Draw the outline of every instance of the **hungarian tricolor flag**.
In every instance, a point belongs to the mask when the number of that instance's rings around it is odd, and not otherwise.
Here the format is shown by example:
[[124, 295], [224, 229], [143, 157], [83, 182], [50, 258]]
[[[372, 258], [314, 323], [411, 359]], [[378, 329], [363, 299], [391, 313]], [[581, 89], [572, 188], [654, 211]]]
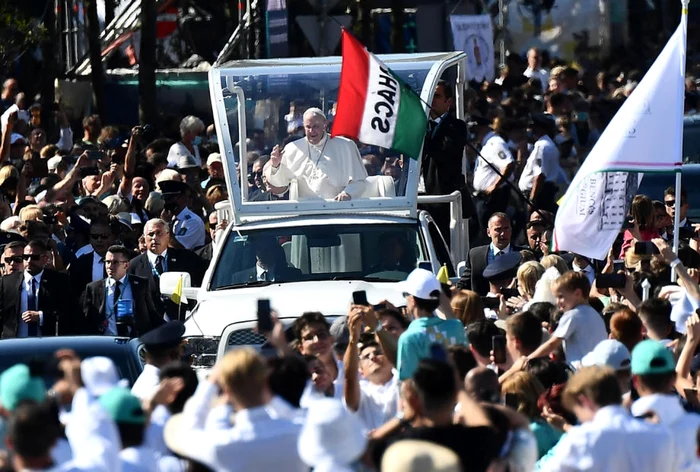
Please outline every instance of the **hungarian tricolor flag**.
[[369, 145], [374, 145], [404, 153], [414, 159], [419, 156], [426, 130], [427, 120], [426, 113], [418, 96], [393, 73], [388, 67], [372, 54], [352, 35], [343, 28], [342, 35], [342, 65], [338, 103], [332, 129], [332, 136], [344, 136]]

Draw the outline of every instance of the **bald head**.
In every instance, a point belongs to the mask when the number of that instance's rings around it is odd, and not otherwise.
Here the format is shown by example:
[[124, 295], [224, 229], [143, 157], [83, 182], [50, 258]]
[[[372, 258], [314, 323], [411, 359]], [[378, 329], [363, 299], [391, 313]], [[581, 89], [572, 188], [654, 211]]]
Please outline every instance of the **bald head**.
[[473, 400], [483, 402], [495, 402], [499, 400], [501, 392], [497, 374], [492, 370], [486, 367], [475, 367], [468, 372], [465, 378], [465, 388], [466, 392]]

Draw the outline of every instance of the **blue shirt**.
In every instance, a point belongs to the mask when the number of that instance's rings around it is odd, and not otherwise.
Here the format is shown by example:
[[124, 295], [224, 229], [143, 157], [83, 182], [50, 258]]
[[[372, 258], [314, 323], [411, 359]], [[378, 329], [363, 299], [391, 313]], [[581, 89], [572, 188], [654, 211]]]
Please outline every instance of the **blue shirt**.
[[419, 318], [411, 322], [408, 328], [399, 338], [398, 342], [397, 365], [400, 380], [405, 380], [411, 377], [415, 371], [420, 360], [430, 357], [430, 345], [437, 343], [447, 347], [453, 345], [468, 345], [463, 323], [457, 319], [445, 320], [435, 316], [431, 317]]

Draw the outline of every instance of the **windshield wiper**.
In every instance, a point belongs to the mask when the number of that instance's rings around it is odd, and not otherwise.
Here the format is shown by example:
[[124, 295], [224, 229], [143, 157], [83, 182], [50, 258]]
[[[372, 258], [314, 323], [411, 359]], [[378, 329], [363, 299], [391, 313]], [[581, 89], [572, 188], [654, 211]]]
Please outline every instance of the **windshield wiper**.
[[341, 276], [336, 276], [331, 279], [335, 281], [338, 280], [360, 280], [370, 282], [396, 282], [396, 280], [380, 277], [363, 276], [345, 275], [339, 275]]
[[268, 281], [248, 281], [248, 282], [232, 284], [217, 287], [214, 291], [225, 290], [234, 288], [247, 287], [254, 287], [267, 286], [278, 282]]

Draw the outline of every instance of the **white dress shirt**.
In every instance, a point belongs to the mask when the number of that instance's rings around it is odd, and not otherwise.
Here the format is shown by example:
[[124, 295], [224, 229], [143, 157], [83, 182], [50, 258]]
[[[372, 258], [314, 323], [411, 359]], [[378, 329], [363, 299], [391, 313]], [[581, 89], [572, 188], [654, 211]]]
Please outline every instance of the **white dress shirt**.
[[[512, 155], [506, 143], [503, 138], [492, 131], [487, 134], [482, 141], [481, 157], [477, 157], [476, 162], [473, 181], [474, 189], [479, 192], [484, 192], [497, 181], [500, 177], [487, 163], [487, 161], [496, 167], [502, 174], [509, 165], [514, 162]], [[513, 180], [512, 174], [508, 179]]]
[[672, 395], [654, 394], [639, 398], [631, 407], [632, 414], [638, 417], [653, 412], [658, 418], [661, 425], [665, 425], [672, 431], [676, 447], [675, 456], [677, 460], [676, 465], [676, 470], [686, 472], [696, 471], [700, 470], [700, 461], [697, 456], [697, 433], [700, 426], [700, 415], [686, 412], [680, 402], [679, 397]]
[[145, 364], [142, 372], [132, 386], [131, 393], [142, 401], [150, 399], [156, 392], [160, 383], [160, 369], [150, 364]]
[[533, 78], [540, 79], [543, 93], [547, 91], [549, 86], [549, 80], [550, 76], [549, 72], [545, 69], [541, 69], [533, 70], [532, 68], [528, 67], [523, 74], [525, 76], [528, 78]]
[[[149, 261], [153, 270], [155, 270], [156, 262], [156, 260], [159, 255], [154, 253], [149, 250], [146, 253]], [[160, 254], [163, 258], [162, 262], [163, 272], [167, 272], [167, 249]]]
[[106, 274], [104, 264], [104, 257], [93, 251], [92, 273], [92, 277], [91, 282], [92, 282], [104, 279]]
[[[114, 298], [116, 285], [116, 281], [110, 277], [106, 279], [105, 314], [108, 324], [103, 334], [115, 336], [118, 334], [117, 330], [115, 306], [116, 302]], [[132, 300], [132, 310], [133, 308], [133, 297], [130, 283], [128, 281], [128, 276], [125, 276], [120, 279], [120, 300]]]
[[39, 289], [43, 273], [43, 269], [40, 273], [32, 277], [26, 270], [23, 274], [24, 276], [24, 281], [22, 285], [22, 289], [20, 297], [20, 319], [18, 324], [17, 337], [20, 338], [26, 338], [28, 335], [28, 324], [21, 319], [21, 315], [28, 310], [28, 295], [31, 290], [31, 279], [34, 278], [36, 280], [35, 285], [35, 294], [36, 308], [39, 313], [40, 320], [38, 329], [37, 330], [37, 336], [41, 336], [41, 328], [43, 325], [43, 312], [38, 310], [39, 302]]
[[519, 188], [524, 192], [529, 192], [533, 187], [535, 178], [542, 174], [544, 175], [546, 181], [554, 182], [561, 175], [560, 158], [559, 151], [551, 138], [547, 135], [543, 135], [536, 142], [527, 160], [519, 181]]
[[366, 380], [360, 380], [360, 400], [358, 409], [356, 413], [368, 432], [378, 428], [396, 416], [398, 407], [399, 397], [399, 387], [398, 372], [394, 368], [391, 379], [387, 383], [380, 385], [374, 384]]
[[661, 425], [656, 425], [631, 417], [623, 407], [616, 405], [602, 408], [596, 412], [593, 420], [574, 427], [560, 440], [555, 449], [554, 455], [547, 465], [547, 470], [552, 472], [563, 471], [632, 472], [674, 471], [674, 440], [669, 429]]
[[179, 449], [185, 451], [187, 456], [215, 470], [224, 470], [228, 472], [243, 471], [309, 471], [298, 455], [297, 444], [301, 426], [289, 420], [275, 417], [265, 406], [248, 409], [237, 412], [233, 427], [226, 430], [206, 430], [205, 424], [210, 405], [217, 394], [217, 388], [210, 382], [206, 381], [199, 384], [195, 393], [186, 404], [182, 415], [183, 429], [188, 432], [177, 438]]
[[186, 206], [175, 218], [173, 228], [173, 234], [178, 242], [184, 247], [191, 250], [203, 246], [206, 238], [206, 231], [203, 220], [188, 208]]

